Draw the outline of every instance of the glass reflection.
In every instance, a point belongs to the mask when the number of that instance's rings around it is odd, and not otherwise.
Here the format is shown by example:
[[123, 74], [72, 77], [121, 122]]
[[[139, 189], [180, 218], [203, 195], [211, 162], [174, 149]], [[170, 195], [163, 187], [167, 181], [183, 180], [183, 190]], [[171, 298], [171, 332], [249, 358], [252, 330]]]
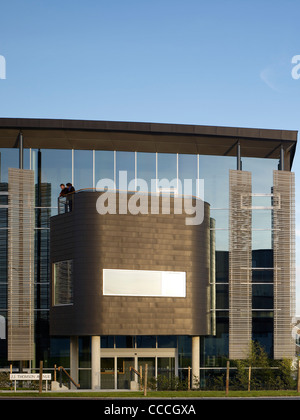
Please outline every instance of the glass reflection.
[[[3, 224], [0, 224], [1, 229], [0, 230], [0, 283], [6, 283], [7, 281], [7, 265], [8, 241], [7, 234], [7, 230], [3, 228]], [[0, 299], [1, 303], [3, 303], [1, 297], [1, 292], [0, 294]], [[1, 304], [0, 306], [1, 310], [3, 307]], [[6, 301], [4, 307], [6, 308]], [[2, 213], [1, 210], [0, 213]], [[2, 295], [5, 296], [7, 295]]]
[[229, 285], [227, 284], [216, 284], [216, 309], [221, 310], [228, 309], [229, 307]]
[[243, 170], [252, 172], [252, 193], [271, 193], [271, 188], [273, 185], [273, 170], [278, 170], [278, 160], [276, 159], [251, 158], [242, 158], [242, 166]]
[[103, 179], [108, 179], [114, 181], [115, 177], [114, 172], [114, 156], [115, 152], [113, 151], [95, 151], [95, 186], [97, 186], [97, 182]]
[[253, 284], [252, 287], [252, 308], [255, 309], [273, 309], [273, 284]]
[[204, 195], [205, 201], [209, 203], [212, 208], [224, 209], [229, 209], [229, 169], [236, 169], [236, 158], [232, 157], [199, 155], [199, 178], [204, 180]]
[[74, 186], [75, 190], [85, 189], [93, 187], [93, 152], [89, 150], [75, 150], [74, 153]]
[[173, 336], [157, 336], [157, 344], [158, 348], [176, 348], [177, 346], [177, 336]]
[[[41, 169], [41, 183], [47, 183], [51, 185], [51, 207], [57, 207], [57, 199], [59, 195], [60, 191], [60, 184], [63, 183], [65, 184], [72, 181], [72, 150], [54, 150], [49, 149], [45, 150], [41, 150], [40, 161], [39, 158], [39, 152], [33, 150], [33, 159], [32, 163], [37, 177]], [[41, 168], [38, 167], [41, 163]]]
[[252, 250], [260, 250], [264, 251], [265, 250], [272, 249], [272, 231], [270, 230], [252, 230]]
[[115, 344], [116, 348], [134, 348], [135, 341], [134, 336], [115, 336]]
[[[182, 190], [182, 194], [187, 195], [191, 195], [196, 196], [197, 194], [196, 184], [197, 174], [197, 155], [178, 155], [178, 178], [181, 182]], [[184, 180], [192, 180], [192, 182], [185, 183]]]
[[252, 283], [269, 283], [273, 282], [273, 269], [252, 269]]
[[268, 229], [268, 230], [272, 229], [272, 211], [270, 210], [252, 210], [252, 229]]
[[[122, 152], [116, 151], [116, 188], [122, 190], [127, 190], [129, 182], [133, 181], [132, 185], [135, 190], [135, 182], [134, 184], [135, 176], [135, 152]], [[121, 177], [120, 171], [126, 171], [127, 175], [123, 176], [124, 174]]]
[[150, 335], [146, 336], [136, 336], [136, 342], [137, 348], [156, 348], [156, 336]]
[[229, 251], [229, 230], [225, 229], [222, 229], [218, 230], [214, 230], [215, 234], [215, 246], [217, 251]]
[[273, 250], [271, 249], [258, 249], [252, 251], [252, 266], [255, 268], [273, 268]]
[[216, 261], [215, 259], [216, 267], [216, 282], [224, 283], [228, 282], [229, 274], [229, 252], [227, 251], [217, 251], [215, 255]]
[[101, 348], [114, 348], [114, 336], [101, 336]]
[[215, 228], [220, 229], [229, 229], [229, 210], [227, 209], [212, 209], [214, 208], [210, 209], [210, 215], [215, 221]]
[[273, 316], [273, 312], [263, 311], [253, 311], [252, 316], [252, 337], [253, 341], [257, 341], [264, 349], [267, 353], [270, 358], [272, 357], [273, 349], [273, 327], [274, 329], [273, 321], [274, 323]]
[[162, 153], [158, 153], [157, 156], [157, 170], [158, 178], [159, 180], [164, 179], [166, 179], [170, 181], [174, 179], [177, 179], [177, 154]]
[[19, 168], [19, 149], [6, 148], [2, 148], [1, 150], [0, 148], [0, 182], [8, 182], [8, 168]]
[[156, 177], [156, 154], [154, 153], [137, 153], [137, 178], [143, 180], [147, 183], [147, 187], [149, 192], [156, 192], [154, 187], [154, 191], [151, 190], [151, 180], [154, 180]]

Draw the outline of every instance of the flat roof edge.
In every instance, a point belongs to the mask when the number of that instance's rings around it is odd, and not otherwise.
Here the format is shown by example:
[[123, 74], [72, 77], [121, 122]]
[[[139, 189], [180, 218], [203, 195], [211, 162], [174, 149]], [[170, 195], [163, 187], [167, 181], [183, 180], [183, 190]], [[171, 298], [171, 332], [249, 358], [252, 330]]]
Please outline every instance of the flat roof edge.
[[269, 139], [282, 141], [297, 142], [298, 131], [294, 130], [268, 129], [235, 127], [219, 126], [195, 125], [188, 124], [170, 123], [136, 122], [116, 121], [89, 120], [55, 119], [20, 118], [0, 118], [0, 129], [4, 129], [59, 130], [76, 130], [99, 131], [110, 131], [131, 132], [129, 131], [157, 134], [181, 135], [212, 136], [244, 138]]

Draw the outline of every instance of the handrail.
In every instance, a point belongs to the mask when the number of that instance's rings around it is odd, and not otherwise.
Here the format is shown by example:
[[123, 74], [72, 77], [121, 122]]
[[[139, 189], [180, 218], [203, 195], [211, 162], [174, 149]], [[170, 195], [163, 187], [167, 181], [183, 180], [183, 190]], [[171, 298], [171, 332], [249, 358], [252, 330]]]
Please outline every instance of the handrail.
[[130, 372], [133, 371], [133, 373], [137, 375], [139, 378], [139, 383], [141, 391], [143, 389], [143, 385], [142, 380], [143, 379], [142, 374], [142, 370], [141, 366], [140, 369], [141, 369], [139, 373], [134, 367], [130, 366], [129, 369]]
[[69, 374], [63, 366], [59, 366], [58, 369], [58, 371], [63, 371], [68, 377], [71, 382], [78, 388], [80, 388], [80, 384], [77, 384]]
[[141, 376], [140, 372], [139, 372], [131, 366], [130, 366], [129, 370], [132, 371], [137, 375], [141, 377]]
[[132, 194], [139, 193], [147, 195], [154, 195], [173, 194], [177, 197], [181, 198], [188, 197], [196, 199], [200, 199], [202, 198], [198, 196], [193, 194], [188, 194], [180, 193], [175, 189], [170, 190], [168, 189], [164, 190], [160, 189], [156, 191], [142, 190], [136, 190], [120, 189], [116, 188], [110, 189], [108, 188], [98, 189], [95, 187], [91, 187], [89, 188], [83, 188], [70, 192], [58, 197], [58, 199], [73, 195], [75, 195], [82, 192], [98, 192], [125, 193]]
[[[160, 190], [156, 191], [129, 190], [113, 189], [107, 189], [99, 190], [96, 188], [83, 188], [68, 193], [60, 196], [57, 198], [58, 206], [58, 214], [67, 213], [71, 211], [74, 204], [73, 195], [75, 199], [75, 197], [78, 193], [85, 192], [103, 192], [116, 193], [114, 194], [120, 193], [135, 194], [137, 193], [142, 195], [155, 196], [162, 196], [166, 195], [167, 196], [171, 195], [177, 198], [202, 200], [199, 196], [191, 194], [179, 194], [178, 191], [164, 191]], [[64, 211], [60, 210], [64, 208]]]

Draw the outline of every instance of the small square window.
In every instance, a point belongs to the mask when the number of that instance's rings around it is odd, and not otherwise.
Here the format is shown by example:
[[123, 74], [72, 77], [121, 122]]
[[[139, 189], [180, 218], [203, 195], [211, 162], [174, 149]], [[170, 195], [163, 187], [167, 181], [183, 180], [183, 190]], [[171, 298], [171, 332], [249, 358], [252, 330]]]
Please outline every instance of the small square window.
[[67, 260], [65, 261], [56, 262], [53, 264], [54, 280], [54, 295], [53, 293], [54, 306], [59, 305], [66, 305], [73, 304], [73, 260]]

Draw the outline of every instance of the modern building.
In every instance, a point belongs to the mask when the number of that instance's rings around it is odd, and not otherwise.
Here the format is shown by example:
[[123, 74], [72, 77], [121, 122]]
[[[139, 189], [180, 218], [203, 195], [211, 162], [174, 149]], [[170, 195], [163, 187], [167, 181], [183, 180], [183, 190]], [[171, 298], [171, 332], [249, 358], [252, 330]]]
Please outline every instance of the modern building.
[[[146, 123], [2, 118], [0, 122], [1, 171], [0, 190], [0, 367], [17, 366], [33, 370], [42, 359], [45, 370], [62, 365], [83, 388], [121, 389], [130, 387], [132, 368], [148, 365], [150, 375], [175, 375], [185, 379], [190, 366], [194, 377], [204, 387], [210, 377], [226, 365], [226, 360], [247, 358], [253, 340], [259, 342], [273, 359], [295, 357], [295, 342], [292, 336], [295, 301], [294, 175], [292, 168], [297, 139], [296, 131]], [[75, 193], [60, 197], [61, 183], [74, 185]]]

